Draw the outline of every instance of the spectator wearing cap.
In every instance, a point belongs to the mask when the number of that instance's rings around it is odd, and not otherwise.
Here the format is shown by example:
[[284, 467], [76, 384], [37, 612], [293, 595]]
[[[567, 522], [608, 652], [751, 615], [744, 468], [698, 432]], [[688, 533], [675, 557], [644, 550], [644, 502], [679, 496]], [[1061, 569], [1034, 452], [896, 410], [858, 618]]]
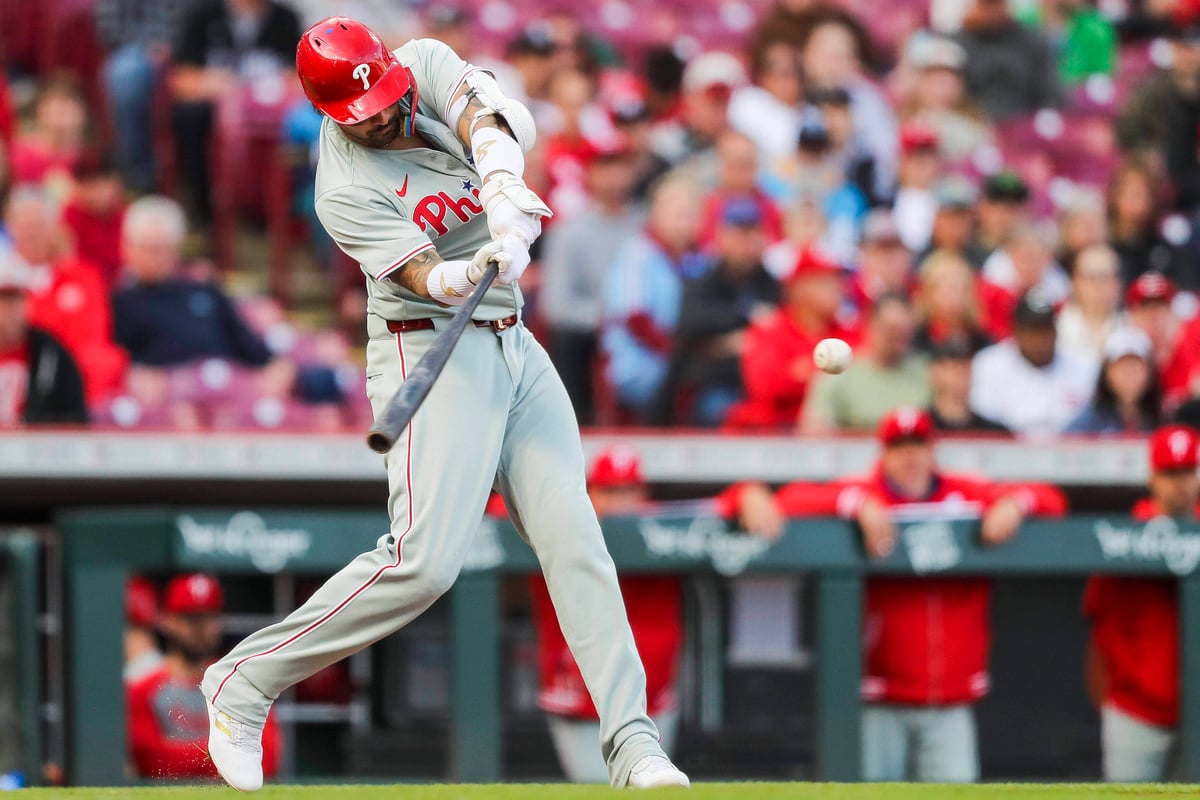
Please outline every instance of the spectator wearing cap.
[[1176, 297], [1177, 289], [1172, 281], [1159, 273], [1147, 272], [1132, 283], [1125, 292], [1125, 302], [1129, 323], [1146, 333], [1152, 342], [1154, 362], [1158, 367], [1164, 393], [1169, 407], [1191, 393], [1189, 384], [1194, 365], [1200, 361], [1195, 342], [1195, 329], [1184, 325], [1172, 310], [1172, 303]]
[[899, 105], [899, 115], [902, 123], [917, 123], [937, 132], [939, 154], [949, 163], [961, 162], [968, 159], [982, 146], [991, 142], [994, 137], [993, 131], [982, 112], [967, 93], [963, 73], [968, 56], [961, 46], [951, 38], [925, 32], [919, 32], [911, 37], [905, 53], [905, 62], [913, 71], [912, 84], [906, 98]]
[[699, 55], [687, 63], [682, 76], [682, 93], [678, 118], [660, 123], [653, 134], [652, 145], [655, 154], [672, 167], [682, 166], [694, 173], [693, 177], [706, 189], [715, 185], [717, 180], [716, 156], [713, 149], [718, 137], [729, 128], [729, 107], [732, 94], [749, 82], [741, 60], [729, 53], [713, 51]]
[[1059, 311], [1057, 322], [1058, 343], [1061, 350], [1079, 359], [1097, 361], [1102, 357], [1106, 340], [1124, 321], [1119, 309], [1121, 298], [1118, 257], [1110, 247], [1101, 243], [1085, 247], [1077, 256], [1071, 281], [1071, 293], [1068, 300]]
[[1095, 389], [1091, 401], [1067, 427], [1066, 433], [1100, 434], [1149, 433], [1163, 422], [1163, 395], [1152, 359], [1152, 347], [1148, 336], [1138, 328], [1126, 326], [1114, 330], [1106, 340]]
[[1090, 400], [1095, 385], [1096, 369], [1094, 363], [1078, 360], [1058, 350], [1054, 305], [1034, 290], [1022, 296], [1013, 312], [1011, 337], [979, 352], [974, 359], [970, 403], [977, 412], [1002, 424], [1017, 434], [1035, 436], [1061, 433]]
[[1027, 292], [1035, 290], [1045, 299], [1056, 306], [1064, 302], [1069, 296], [1070, 282], [1061, 267], [1054, 261], [1051, 243], [1045, 232], [1032, 224], [1022, 223], [1015, 227], [1003, 247], [993, 252], [984, 265], [980, 291], [984, 306], [985, 327], [996, 340], [1005, 338], [1010, 332], [1009, 321], [1017, 299]]
[[[1102, 716], [1101, 743], [1104, 779], [1115, 782], [1163, 782], [1174, 774], [1173, 763], [1177, 751], [1180, 698], [1178, 581], [1171, 579], [1134, 578], [1095, 576], [1088, 581], [1084, 597], [1083, 611], [1092, 623], [1088, 657], [1089, 684]], [[1139, 523], [1166, 517], [1181, 525], [1193, 525], [1200, 516], [1200, 481], [1197, 477], [1199, 443], [1195, 429], [1172, 424], [1157, 430], [1149, 440], [1150, 496], [1133, 505], [1132, 515]]]
[[[973, 705], [989, 692], [990, 581], [977, 578], [870, 577], [866, 583], [863, 634], [862, 778], [869, 781], [972, 782], [978, 780], [979, 772]], [[781, 489], [776, 498], [787, 515], [834, 513], [857, 523], [869, 559], [887, 558], [899, 543], [897, 517], [941, 520], [966, 514], [979, 521], [981, 544], [998, 547], [1012, 538], [1027, 515], [1063, 515], [1067, 500], [1056, 487], [1040, 485], [994, 485], [941, 470], [935, 461], [933, 419], [918, 407], [901, 406], [882, 416], [876, 429], [882, 452], [868, 477], [844, 481], [817, 493], [808, 484], [792, 484]]]
[[1028, 28], [1013, 18], [1005, 0], [975, 0], [963, 21], [963, 27], [956, 38], [967, 54], [964, 73], [967, 90], [991, 119], [1000, 122], [1045, 108], [1059, 106], [1062, 100], [1054, 57], [1047, 42], [1040, 32]]
[[127, 211], [122, 232], [122, 246], [127, 282], [113, 297], [117, 341], [128, 351], [133, 364], [155, 368], [177, 367], [207, 357], [224, 358], [252, 366], [265, 366], [272, 357], [263, 340], [242, 320], [230, 298], [214, 284], [187, 279], [178, 274], [186, 221], [181, 207], [166, 197], [149, 196], [135, 202]]
[[[208, 714], [199, 683], [204, 671], [215, 659], [222, 644], [223, 624], [221, 615], [224, 603], [223, 592], [216, 579], [206, 574], [193, 573], [174, 577], [163, 590], [157, 626], [165, 644], [164, 658], [159, 667], [126, 685], [126, 709], [128, 728], [129, 757], [138, 776], [156, 779], [189, 779], [217, 777], [216, 769], [207, 755]], [[268, 717], [262, 741], [264, 775], [273, 776], [279, 768], [280, 746], [279, 731], [273, 717]]]
[[939, 250], [955, 253], [967, 259], [974, 269], [981, 269], [988, 254], [975, 239], [975, 209], [977, 194], [972, 184], [960, 176], [948, 176], [938, 182], [934, 188], [936, 207], [928, 246], [918, 261], [922, 261], [931, 253]]
[[978, 227], [975, 245], [986, 256], [1006, 244], [1016, 226], [1030, 219], [1030, 193], [1027, 184], [1017, 173], [1005, 170], [992, 175], [985, 179], [977, 208]]
[[131, 575], [126, 582], [125, 605], [124, 656], [123, 680], [127, 685], [138, 681], [148, 674], [160, 668], [163, 658], [155, 636], [158, 613], [158, 592], [153, 582], [141, 575]]
[[913, 267], [912, 256], [902, 242], [892, 212], [886, 209], [874, 209], [864, 218], [856, 270], [849, 289], [850, 296], [860, 316], [868, 315], [872, 304], [877, 297], [890, 292], [908, 292], [911, 286]]
[[670, 165], [655, 154], [653, 148], [654, 126], [648, 103], [648, 88], [645, 81], [635, 74], [626, 70], [609, 69], [602, 72], [599, 77], [599, 103], [608, 114], [617, 132], [623, 135], [629, 143], [632, 153], [630, 169], [636, 177], [633, 192], [635, 198], [644, 202], [653, 183], [670, 169]]
[[1159, 169], [1148, 160], [1131, 159], [1119, 165], [1110, 182], [1107, 199], [1109, 242], [1121, 258], [1121, 281], [1127, 287], [1142, 274], [1148, 272], [1162, 273], [1186, 289], [1200, 289], [1200, 277], [1191, 260], [1180, 248], [1167, 240], [1159, 229], [1167, 189]]
[[[750, 199], [728, 202], [717, 226], [713, 251], [715, 265], [700, 276], [685, 280], [680, 313], [676, 331], [677, 348], [655, 422], [661, 424], [677, 423], [714, 427], [723, 423], [731, 406], [744, 396], [740, 363], [746, 348], [747, 330], [752, 321], [769, 316], [778, 305], [780, 294], [779, 284], [761, 264], [766, 239], [763, 219], [758, 205]], [[691, 397], [690, 412], [679, 413], [680, 392]]]
[[897, 123], [891, 106], [883, 94], [864, 74], [864, 65], [871, 55], [863, 50], [870, 47], [869, 37], [864, 34], [861, 24], [850, 14], [826, 15], [815, 22], [801, 44], [801, 63], [806, 89], [810, 94], [817, 89], [841, 88], [849, 93], [853, 127], [862, 150], [870, 154], [875, 162], [875, 183], [868, 195], [874, 197], [890, 197], [894, 189], [897, 158]]
[[607, 378], [614, 391], [617, 403], [626, 413], [642, 419], [651, 413], [670, 363], [684, 279], [701, 274], [710, 264], [697, 248], [700, 231], [700, 193], [698, 185], [685, 175], [670, 173], [656, 185], [651, 195], [648, 217], [644, 229], [619, 247], [607, 274], [601, 347], [607, 359]]
[[972, 379], [972, 360], [976, 351], [964, 339], [951, 339], [932, 345], [929, 352], [930, 362], [929, 374], [932, 398], [927, 410], [935, 430], [950, 433], [986, 433], [1007, 435], [1011, 432], [1004, 426], [977, 413], [970, 403], [970, 390]]
[[857, 331], [841, 327], [838, 317], [844, 286], [843, 272], [835, 261], [816, 246], [802, 248], [790, 274], [783, 283], [781, 306], [774, 314], [753, 321], [747, 331], [741, 353], [741, 371], [746, 400], [730, 412], [730, 424], [737, 427], [791, 428], [795, 426], [816, 370], [812, 360], [812, 350], [820, 340], [830, 337], [842, 338], [853, 345], [857, 340]]
[[1117, 141], [1123, 151], [1161, 159], [1175, 189], [1175, 207], [1182, 210], [1194, 210], [1200, 202], [1200, 156], [1197, 145], [1197, 132], [1200, 128], [1200, 13], [1179, 3], [1182, 18], [1167, 33], [1171, 43], [1169, 66], [1152, 75], [1139, 85], [1116, 121]]
[[9, 196], [5, 212], [5, 222], [16, 254], [30, 269], [27, 298], [29, 323], [51, 335], [65, 347], [82, 373], [86, 398], [89, 404], [101, 403], [119, 387], [129, 358], [113, 341], [112, 316], [107, 290], [98, 267], [82, 254], [76, 254], [69, 247], [56, 205], [45, 190], [31, 185], [17, 187]]
[[574, 217], [550, 228], [544, 238], [539, 306], [548, 328], [550, 354], [565, 385], [581, 425], [593, 424], [595, 420], [593, 375], [604, 308], [605, 280], [611, 264], [613, 243], [627, 242], [635, 238], [642, 224], [645, 211], [631, 199], [635, 177], [631, 168], [634, 158], [629, 140], [619, 133], [613, 137], [592, 141], [592, 150], [586, 159], [584, 179], [589, 198], [589, 204]]
[[716, 232], [726, 209], [731, 203], [749, 202], [755, 206], [760, 226], [768, 244], [779, 241], [783, 236], [783, 216], [778, 206], [760, 187], [758, 182], [759, 170], [758, 152], [750, 138], [733, 130], [728, 130], [718, 136], [715, 146], [718, 163], [718, 184], [704, 200], [701, 244], [707, 248], [713, 245]]
[[803, 91], [798, 51], [794, 43], [777, 39], [751, 54], [751, 83], [736, 90], [730, 100], [729, 116], [732, 127], [752, 140], [762, 156], [768, 161], [785, 156], [794, 149], [801, 127]]
[[921, 252], [928, 246], [938, 205], [935, 188], [942, 173], [943, 165], [938, 152], [938, 137], [934, 130], [923, 125], [909, 124], [902, 129], [900, 140], [900, 159], [898, 173], [898, 184], [893, 207], [896, 221], [902, 241], [911, 252]]
[[[560, 628], [545, 580], [539, 575], [530, 579], [537, 639], [540, 686], [538, 705], [547, 714], [552, 740], [567, 778], [575, 782], [608, 784], [608, 770], [595, 745], [600, 732], [598, 715]], [[620, 585], [636, 647], [645, 669], [647, 710], [659, 730], [664, 750], [671, 753], [678, 725], [679, 665], [683, 650], [684, 630], [680, 579], [674, 576], [622, 576]], [[591, 464], [587, 477], [588, 493], [599, 519], [625, 516], [652, 517], [664, 510], [651, 501], [637, 451], [618, 445], [603, 449]], [[782, 533], [783, 519], [769, 490], [760, 483], [739, 483], [712, 498], [691, 504], [694, 513], [722, 518], [753, 535], [773, 540]], [[495, 494], [487, 507], [489, 516], [505, 515], [503, 499]]]
[[930, 399], [927, 359], [912, 349], [916, 320], [910, 299], [904, 294], [887, 294], [877, 299], [867, 326], [864, 344], [851, 365], [840, 375], [821, 375], [806, 396], [799, 426], [801, 434], [826, 434], [838, 431], [870, 431], [892, 410], [901, 405], [927, 406]]
[[964, 342], [972, 354], [993, 343], [981, 326], [976, 274], [964, 257], [952, 252], [936, 251], [921, 262], [914, 300], [919, 322], [914, 341], [914, 348], [928, 353], [935, 345], [951, 341]]
[[75, 184], [70, 197], [62, 211], [62, 221], [72, 237], [77, 251], [86, 254], [99, 268], [106, 285], [110, 290], [116, 282], [121, 264], [120, 251], [120, 233], [126, 207], [125, 187], [115, 161], [106, 153], [90, 153], [81, 158], [74, 171]]
[[7, 427], [21, 424], [54, 423], [85, 423], [88, 419], [83, 382], [76, 364], [69, 352], [50, 334], [29, 323], [29, 290], [31, 275], [25, 264], [9, 249], [0, 253], [0, 426]]

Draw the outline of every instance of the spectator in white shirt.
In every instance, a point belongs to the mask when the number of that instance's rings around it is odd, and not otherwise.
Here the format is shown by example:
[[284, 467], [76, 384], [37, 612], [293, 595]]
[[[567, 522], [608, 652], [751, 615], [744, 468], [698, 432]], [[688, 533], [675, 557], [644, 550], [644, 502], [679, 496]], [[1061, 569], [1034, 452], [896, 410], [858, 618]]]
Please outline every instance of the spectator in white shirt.
[[898, 171], [899, 183], [894, 204], [894, 214], [902, 242], [912, 252], [923, 252], [929, 244], [938, 207], [935, 187], [942, 176], [943, 165], [938, 150], [938, 137], [936, 131], [924, 125], [909, 124], [900, 133], [901, 156]]
[[1060, 351], [1098, 364], [1108, 336], [1122, 324], [1123, 316], [1118, 310], [1121, 293], [1119, 270], [1120, 262], [1117, 253], [1106, 244], [1094, 244], [1084, 248], [1076, 257], [1070, 298], [1060, 311], [1057, 322], [1058, 344]]
[[1026, 292], [1018, 303], [1013, 315], [1013, 337], [978, 352], [974, 360], [970, 404], [979, 414], [1000, 423], [1019, 435], [1035, 436], [1060, 434], [1091, 399], [1097, 368], [1058, 350], [1054, 305], [1037, 291]]
[[796, 148], [802, 122], [801, 102], [803, 93], [797, 48], [789, 41], [776, 41], [763, 49], [757, 63], [752, 64], [753, 85], [744, 86], [733, 93], [729, 106], [730, 124], [753, 141], [766, 161], [790, 155]]

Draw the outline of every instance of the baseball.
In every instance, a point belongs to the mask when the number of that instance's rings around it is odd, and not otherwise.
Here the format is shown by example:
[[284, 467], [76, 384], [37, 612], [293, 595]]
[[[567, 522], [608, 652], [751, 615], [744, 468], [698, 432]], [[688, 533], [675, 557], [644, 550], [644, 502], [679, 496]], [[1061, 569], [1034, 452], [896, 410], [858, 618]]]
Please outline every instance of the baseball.
[[814, 349], [813, 354], [814, 364], [822, 371], [829, 374], [838, 374], [844, 371], [852, 360], [852, 352], [850, 346], [843, 340], [836, 338], [826, 338], [818, 343]]

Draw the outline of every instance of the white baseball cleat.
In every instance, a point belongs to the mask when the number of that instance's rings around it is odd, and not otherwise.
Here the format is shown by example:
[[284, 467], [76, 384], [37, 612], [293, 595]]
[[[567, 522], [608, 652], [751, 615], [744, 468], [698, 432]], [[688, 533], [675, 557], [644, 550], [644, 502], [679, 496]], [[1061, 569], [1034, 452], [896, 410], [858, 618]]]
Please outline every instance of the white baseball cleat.
[[259, 791], [263, 784], [262, 758], [263, 754], [261, 741], [264, 728], [237, 721], [210, 703], [208, 709], [210, 722], [208, 745], [209, 755], [222, 778], [234, 789], [245, 792]]
[[687, 776], [681, 771], [665, 756], [651, 755], [642, 758], [631, 769], [628, 782], [629, 788], [644, 789], [670, 787], [690, 788], [690, 782]]

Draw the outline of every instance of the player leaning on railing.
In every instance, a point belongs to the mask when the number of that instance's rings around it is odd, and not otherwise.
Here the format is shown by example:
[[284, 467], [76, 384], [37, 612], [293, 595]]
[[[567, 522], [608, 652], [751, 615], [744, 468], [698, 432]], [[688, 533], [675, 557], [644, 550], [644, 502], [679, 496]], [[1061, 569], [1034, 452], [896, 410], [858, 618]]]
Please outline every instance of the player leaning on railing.
[[272, 703], [288, 686], [400, 629], [428, 607], [454, 583], [476, 533], [492, 486], [504, 496], [515, 526], [536, 552], [570, 646], [601, 715], [601, 747], [613, 786], [688, 786], [688, 778], [666, 758], [646, 709], [646, 682], [622, 604], [615, 570], [585, 488], [583, 456], [572, 405], [547, 355], [519, 320], [522, 299], [517, 280], [530, 261], [528, 250], [551, 211], [523, 182], [524, 157], [535, 137], [532, 115], [522, 104], [504, 96], [493, 78], [433, 39], [415, 40], [390, 53], [370, 29], [348, 18], [332, 17], [304, 32], [296, 64], [307, 97], [324, 115], [316, 180], [316, 210], [329, 235], [366, 273], [368, 292], [367, 390], [377, 416], [444, 327], [454, 306], [462, 304], [491, 260], [501, 268], [423, 406], [387, 458], [391, 528], [375, 549], [356, 558], [286, 619], [248, 637], [208, 671], [201, 686], [211, 705], [210, 754], [223, 777], [236, 788], [256, 791], [261, 785], [260, 732]]

